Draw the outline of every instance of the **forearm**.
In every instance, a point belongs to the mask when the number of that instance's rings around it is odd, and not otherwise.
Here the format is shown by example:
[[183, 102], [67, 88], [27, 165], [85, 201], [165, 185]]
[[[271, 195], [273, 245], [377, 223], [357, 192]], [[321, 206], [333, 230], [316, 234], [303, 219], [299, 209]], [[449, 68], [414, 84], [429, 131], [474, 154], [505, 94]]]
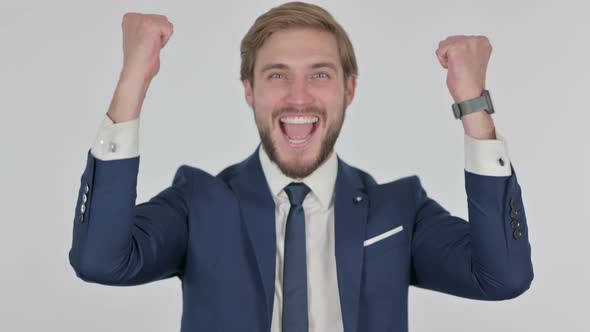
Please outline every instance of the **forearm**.
[[114, 123], [118, 123], [136, 119], [139, 117], [141, 110], [150, 82], [122, 72], [109, 107], [107, 114]]
[[[465, 171], [465, 188], [467, 194], [469, 221], [452, 215], [435, 201], [429, 197], [418, 182], [418, 187], [416, 220], [413, 244], [413, 283], [417, 286], [462, 297], [485, 300], [500, 300], [516, 297], [528, 288], [533, 277], [528, 234], [528, 228], [520, 191], [514, 171], [511, 176], [486, 176]], [[514, 235], [511, 212], [517, 215], [519, 235]]]
[[496, 139], [494, 122], [490, 114], [484, 111], [479, 111], [462, 116], [461, 119], [464, 129], [464, 133], [476, 139], [485, 139], [490, 140]]
[[188, 169], [181, 167], [177, 171], [172, 185], [161, 192], [147, 202], [136, 205], [136, 190], [139, 161], [139, 157], [116, 160], [103, 161], [95, 158], [88, 152], [88, 161], [81, 179], [80, 197], [88, 186], [87, 198], [83, 222], [79, 220], [79, 209], [82, 199], [78, 199], [72, 246], [70, 253], [70, 262], [79, 277], [87, 281], [113, 285], [136, 285], [177, 275], [182, 271], [188, 236], [186, 220], [188, 215], [188, 199], [191, 189]]
[[512, 169], [512, 176], [505, 177], [484, 176], [465, 172], [465, 186], [468, 204], [468, 215], [470, 231], [470, 252], [473, 281], [481, 290], [483, 299], [504, 299], [516, 297], [528, 289], [533, 278], [533, 273], [531, 259], [531, 250], [528, 237], [528, 228], [520, 186], [517, 180], [516, 173]]
[[[80, 277], [88, 281], [111, 283], [125, 278], [124, 274], [137, 262], [130, 258], [131, 252], [131, 227], [135, 205], [137, 175], [139, 163], [139, 158], [109, 161], [102, 161], [95, 158], [89, 153], [86, 167], [81, 178], [81, 193], [85, 192], [84, 188], [88, 188], [85, 212], [81, 213], [78, 203], [76, 213], [77, 217], [74, 223], [73, 245], [69, 255], [71, 264]], [[79, 220], [81, 214], [84, 220]]]

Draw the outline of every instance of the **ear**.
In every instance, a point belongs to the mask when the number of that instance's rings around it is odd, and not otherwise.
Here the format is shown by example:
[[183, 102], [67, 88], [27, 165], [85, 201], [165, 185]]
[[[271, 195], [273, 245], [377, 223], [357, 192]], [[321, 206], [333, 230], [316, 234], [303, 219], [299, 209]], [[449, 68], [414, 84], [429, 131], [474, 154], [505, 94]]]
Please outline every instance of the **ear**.
[[242, 81], [244, 86], [244, 90], [245, 96], [246, 101], [250, 108], [253, 109], [253, 89], [251, 84], [249, 80], [247, 79]]
[[346, 102], [346, 106], [347, 106], [351, 103], [353, 99], [355, 94], [356, 84], [356, 75], [351, 75], [347, 78], [346, 82], [345, 93]]

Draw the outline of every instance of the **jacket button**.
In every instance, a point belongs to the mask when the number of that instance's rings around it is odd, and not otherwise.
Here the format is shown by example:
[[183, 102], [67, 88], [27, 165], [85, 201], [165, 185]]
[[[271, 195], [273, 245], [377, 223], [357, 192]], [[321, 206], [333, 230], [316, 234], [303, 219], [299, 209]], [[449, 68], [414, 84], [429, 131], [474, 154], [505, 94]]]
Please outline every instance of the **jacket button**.
[[89, 186], [90, 185], [86, 184], [84, 189], [84, 193], [88, 193], [89, 191]]
[[517, 208], [516, 207], [516, 200], [515, 202], [514, 198], [510, 198], [510, 207], [513, 209]]
[[80, 208], [80, 212], [83, 214], [85, 211], [85, 204], [82, 204]]
[[511, 222], [511, 227], [515, 230], [519, 228], [520, 226], [520, 224], [518, 220], [517, 219], [513, 219]]
[[84, 218], [82, 214], [80, 214], [78, 218], [78, 222], [81, 224], [84, 223]]
[[516, 219], [518, 215], [518, 211], [513, 209], [512, 209], [510, 213], [510, 215], [512, 219]]
[[521, 229], [516, 229], [515, 231], [514, 229], [513, 235], [514, 239], [518, 240], [519, 239], [521, 238], [522, 234], [520, 230]]
[[82, 199], [83, 204], [85, 204], [87, 201], [87, 195], [85, 194], [83, 194]]

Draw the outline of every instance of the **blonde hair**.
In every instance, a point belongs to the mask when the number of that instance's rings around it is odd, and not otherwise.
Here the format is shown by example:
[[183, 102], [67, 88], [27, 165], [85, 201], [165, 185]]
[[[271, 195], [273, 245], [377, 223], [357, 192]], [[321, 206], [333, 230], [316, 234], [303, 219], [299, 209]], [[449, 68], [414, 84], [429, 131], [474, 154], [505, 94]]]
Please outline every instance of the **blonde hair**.
[[290, 2], [271, 9], [257, 18], [255, 22], [243, 38], [240, 46], [241, 60], [240, 81], [249, 80], [253, 85], [254, 73], [254, 66], [256, 59], [256, 54], [258, 50], [273, 32], [289, 28], [296, 27], [313, 28], [330, 32], [335, 36], [338, 44], [341, 64], [342, 64], [345, 83], [351, 75], [358, 76], [358, 70], [355, 56], [352, 44], [349, 39], [347, 34], [338, 22], [337, 22], [328, 11], [316, 5], [300, 2]]

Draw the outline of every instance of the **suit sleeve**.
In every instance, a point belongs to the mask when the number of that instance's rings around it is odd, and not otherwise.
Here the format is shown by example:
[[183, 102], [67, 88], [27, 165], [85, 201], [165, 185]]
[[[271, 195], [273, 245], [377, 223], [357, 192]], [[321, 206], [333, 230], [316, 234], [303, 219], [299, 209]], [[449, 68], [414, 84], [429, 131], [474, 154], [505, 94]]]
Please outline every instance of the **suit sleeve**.
[[513, 165], [509, 164], [511, 174], [507, 176], [487, 176], [464, 171], [467, 197], [469, 222], [461, 218], [453, 216], [428, 195], [417, 176], [415, 184], [416, 213], [412, 246], [412, 284], [424, 288], [467, 298], [483, 300], [503, 300], [517, 297], [529, 288], [533, 278], [533, 273], [527, 221], [521, 191]]
[[175, 276], [181, 277], [188, 238], [187, 221], [189, 211], [188, 203], [191, 193], [190, 168], [184, 165], [179, 167], [174, 176], [172, 185], [162, 191], [148, 201], [135, 205], [139, 157], [104, 161], [97, 158], [88, 149], [86, 166], [81, 178], [73, 225], [72, 247], [69, 252], [69, 260], [78, 277], [86, 281], [110, 285], [136, 285]]

